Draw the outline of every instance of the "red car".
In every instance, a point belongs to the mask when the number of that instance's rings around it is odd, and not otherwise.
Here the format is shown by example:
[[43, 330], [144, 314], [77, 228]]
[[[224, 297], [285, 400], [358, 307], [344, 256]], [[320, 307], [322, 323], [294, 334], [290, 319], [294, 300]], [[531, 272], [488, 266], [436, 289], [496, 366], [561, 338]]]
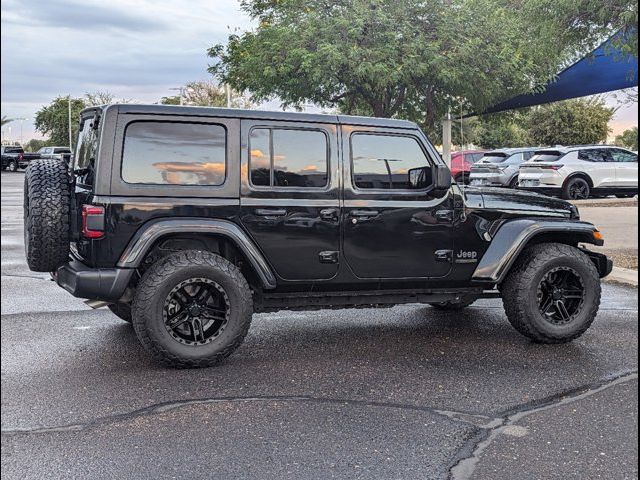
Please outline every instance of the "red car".
[[463, 183], [468, 184], [471, 166], [483, 157], [485, 151], [475, 150], [466, 150], [464, 151], [452, 152], [451, 165], [451, 170], [452, 176], [458, 184]]

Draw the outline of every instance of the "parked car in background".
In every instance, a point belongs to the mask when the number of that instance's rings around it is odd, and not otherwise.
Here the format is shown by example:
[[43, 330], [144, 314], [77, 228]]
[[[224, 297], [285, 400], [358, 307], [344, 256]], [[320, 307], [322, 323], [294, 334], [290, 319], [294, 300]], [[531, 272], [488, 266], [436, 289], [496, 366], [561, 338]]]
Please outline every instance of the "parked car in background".
[[19, 146], [7, 146], [3, 145], [1, 148], [1, 170], [8, 170], [14, 172], [20, 169], [25, 169], [28, 165], [30, 161], [40, 158], [39, 154], [33, 153], [25, 153], [23, 148]]
[[507, 148], [492, 151], [485, 153], [481, 159], [472, 166], [470, 176], [470, 184], [476, 186], [508, 187], [517, 189], [518, 181], [519, 168], [522, 163], [530, 159], [534, 155], [536, 148]]
[[48, 147], [43, 147], [38, 150], [38, 154], [40, 154], [40, 158], [47, 158], [64, 160], [68, 165], [71, 158], [72, 153], [70, 147], [56, 146], [50, 146]]
[[472, 165], [481, 159], [485, 152], [481, 150], [466, 150], [464, 151], [453, 152], [451, 158], [451, 172], [453, 177], [458, 184], [468, 183]]
[[594, 146], [576, 146], [553, 148], [539, 150], [531, 160], [521, 165], [519, 188], [559, 196], [565, 199], [586, 199], [593, 196], [604, 196], [614, 194], [619, 197], [632, 197], [638, 194], [638, 154], [619, 147], [598, 145]]

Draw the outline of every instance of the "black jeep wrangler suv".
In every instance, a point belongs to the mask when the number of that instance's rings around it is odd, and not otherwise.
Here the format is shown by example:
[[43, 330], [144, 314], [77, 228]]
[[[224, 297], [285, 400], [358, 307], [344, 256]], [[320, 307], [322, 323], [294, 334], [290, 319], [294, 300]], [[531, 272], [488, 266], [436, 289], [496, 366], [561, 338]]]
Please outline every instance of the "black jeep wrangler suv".
[[83, 111], [73, 166], [52, 158], [32, 162], [25, 176], [25, 249], [31, 270], [50, 272], [60, 286], [96, 307], [107, 305], [118, 317], [132, 323], [140, 342], [159, 362], [178, 367], [211, 366], [233, 352], [247, 334], [253, 313], [286, 309], [351, 308], [421, 303], [445, 310], [460, 310], [480, 298], [502, 297], [509, 320], [518, 331], [537, 342], [562, 343], [579, 337], [595, 319], [601, 296], [600, 278], [610, 274], [612, 261], [582, 247], [586, 244], [603, 245], [602, 235], [593, 225], [580, 221], [577, 209], [568, 203], [531, 193], [464, 188], [452, 183], [450, 171], [417, 125], [406, 121], [326, 115], [165, 106], [113, 105]]

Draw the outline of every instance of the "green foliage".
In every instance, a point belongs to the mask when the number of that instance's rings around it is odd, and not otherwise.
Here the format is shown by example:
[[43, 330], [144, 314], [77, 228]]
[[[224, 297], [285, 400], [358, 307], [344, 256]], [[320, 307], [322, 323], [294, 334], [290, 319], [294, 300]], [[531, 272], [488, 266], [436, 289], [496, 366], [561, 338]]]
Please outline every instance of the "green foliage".
[[527, 119], [529, 133], [532, 141], [537, 145], [554, 145], [558, 144], [565, 145], [590, 144], [600, 143], [606, 141], [609, 131], [608, 123], [614, 115], [615, 109], [607, 106], [603, 99], [597, 97], [589, 99], [570, 100], [546, 105], [533, 109]]
[[503, 112], [489, 115], [479, 118], [474, 133], [474, 143], [482, 148], [489, 149], [530, 146], [531, 140], [527, 126], [529, 110], [517, 110], [515, 111]]
[[9, 118], [6, 116], [2, 116], [0, 126], [4, 126], [4, 125], [9, 123], [15, 120], [11, 118]]
[[[216, 78], [241, 92], [251, 92], [253, 101], [262, 101], [277, 98], [286, 106], [300, 107], [309, 102], [325, 107], [337, 108], [344, 113], [406, 118], [419, 122], [428, 132], [436, 132], [441, 119], [449, 108], [479, 111], [501, 100], [545, 84], [571, 56], [592, 47], [616, 26], [590, 11], [585, 22], [578, 22], [572, 0], [531, 0], [515, 3], [509, 0], [305, 0], [242, 0], [242, 8], [258, 22], [256, 30], [230, 36], [226, 45], [215, 45], [208, 51], [214, 62], [210, 69]], [[631, 1], [606, 2], [624, 11], [617, 16], [625, 17]], [[605, 10], [596, 5], [598, 11], [604, 14]], [[598, 2], [582, 0], [582, 4]]]
[[638, 151], [638, 127], [636, 126], [626, 130], [620, 135], [616, 136], [615, 140], [615, 144], [619, 146], [627, 148], [634, 151]]
[[[182, 101], [182, 105], [213, 107], [227, 107], [227, 95], [224, 87], [213, 82], [207, 81], [195, 81], [187, 83], [184, 87], [182, 92], [183, 96]], [[247, 97], [232, 90], [231, 95], [231, 107], [249, 109], [254, 108], [254, 104]], [[163, 97], [159, 103], [166, 105], [180, 105], [180, 95]]]
[[27, 152], [36, 152], [41, 148], [47, 146], [54, 145], [48, 140], [35, 139], [31, 139], [23, 145], [24, 150]]
[[83, 98], [58, 97], [48, 105], [41, 108], [36, 114], [34, 124], [36, 129], [44, 135], [48, 137], [51, 143], [57, 145], [68, 145], [69, 141], [68, 131], [69, 125], [68, 115], [69, 101], [71, 104], [71, 117], [72, 137], [74, 140], [77, 136], [79, 124], [78, 123], [80, 113], [87, 105]]
[[[77, 136], [79, 125], [79, 117], [82, 110], [88, 107], [109, 104], [115, 102], [115, 96], [108, 92], [102, 91], [91, 93], [87, 93], [84, 97], [78, 98], [72, 98], [65, 96], [60, 96], [53, 100], [50, 104], [43, 107], [36, 112], [34, 123], [36, 130], [49, 137], [47, 141], [49, 145], [58, 145], [63, 146], [69, 144], [68, 131], [68, 112], [69, 100], [71, 103], [71, 116], [72, 138], [75, 140]], [[118, 103], [127, 103], [127, 99], [120, 99]]]

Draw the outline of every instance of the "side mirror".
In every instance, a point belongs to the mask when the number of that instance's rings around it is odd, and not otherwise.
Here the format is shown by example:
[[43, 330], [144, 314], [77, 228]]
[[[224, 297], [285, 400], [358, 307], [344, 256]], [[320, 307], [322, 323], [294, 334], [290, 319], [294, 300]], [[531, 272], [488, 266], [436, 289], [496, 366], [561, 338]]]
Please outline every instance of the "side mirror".
[[452, 184], [452, 178], [450, 169], [445, 165], [437, 164], [436, 166], [434, 188], [435, 192], [443, 192], [447, 191], [451, 188]]

